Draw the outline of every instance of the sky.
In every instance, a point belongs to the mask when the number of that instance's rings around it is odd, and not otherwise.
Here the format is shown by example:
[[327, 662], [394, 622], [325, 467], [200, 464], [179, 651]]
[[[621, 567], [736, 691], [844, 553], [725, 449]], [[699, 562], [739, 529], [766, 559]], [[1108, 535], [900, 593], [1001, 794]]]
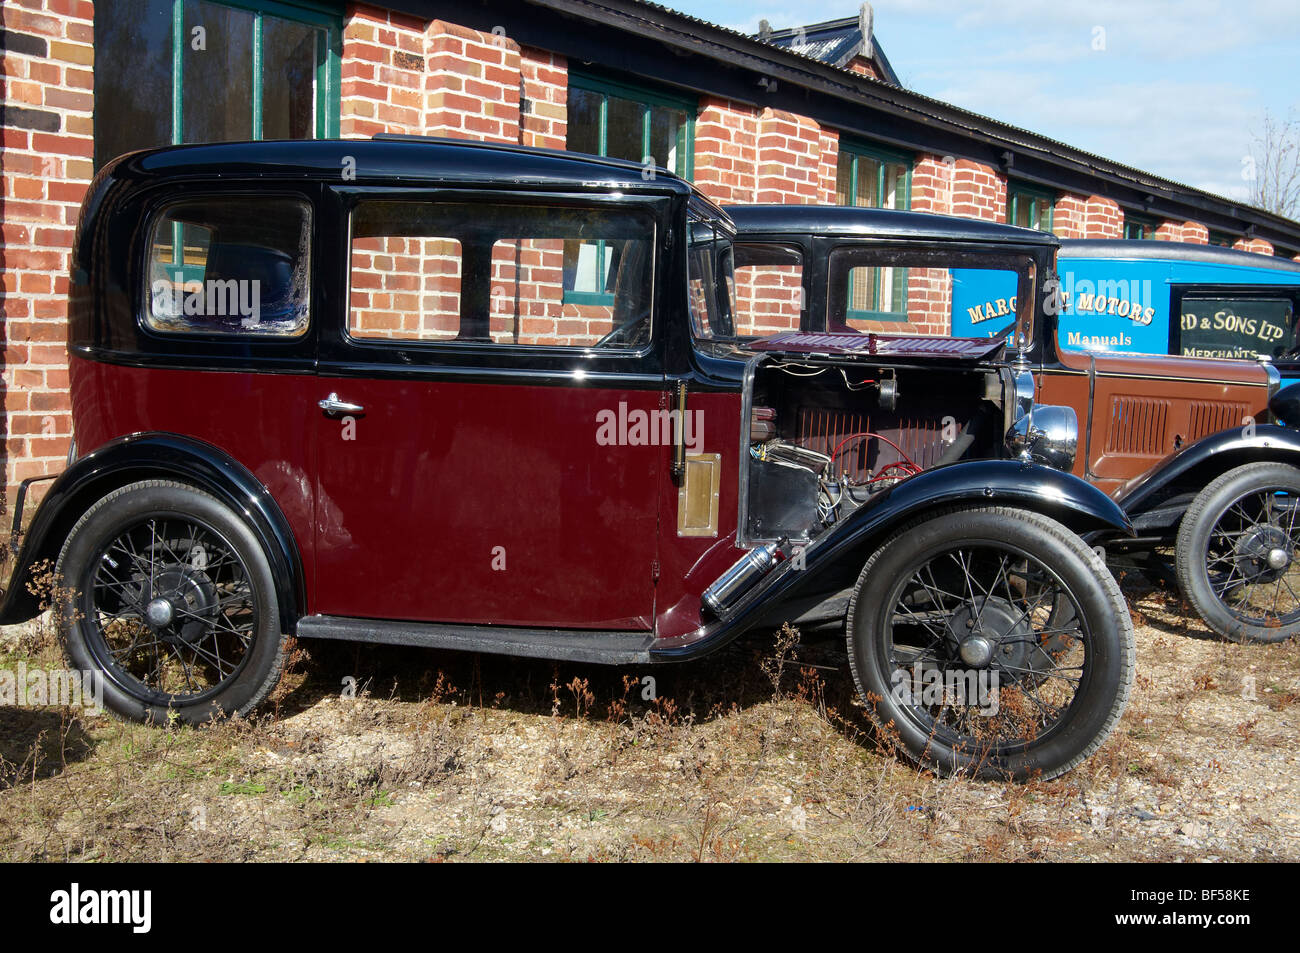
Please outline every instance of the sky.
[[[875, 0], [875, 36], [906, 88], [1175, 181], [1243, 201], [1249, 199], [1249, 157], [1267, 109], [1275, 118], [1300, 117], [1300, 0], [1088, 0]], [[857, 15], [859, 0], [668, 0], [666, 5], [699, 18], [748, 33], [757, 32], [762, 18], [775, 30]]]

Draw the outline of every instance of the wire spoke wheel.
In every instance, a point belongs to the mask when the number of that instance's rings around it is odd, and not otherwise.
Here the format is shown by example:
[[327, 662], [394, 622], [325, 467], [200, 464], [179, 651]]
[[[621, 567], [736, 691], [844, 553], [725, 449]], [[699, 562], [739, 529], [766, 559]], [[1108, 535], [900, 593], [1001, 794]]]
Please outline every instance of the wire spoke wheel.
[[1076, 698], [1088, 660], [1087, 637], [1074, 596], [1052, 572], [1037, 559], [1010, 547], [959, 545], [925, 557], [894, 588], [887, 599], [887, 676], [901, 688], [902, 711], [927, 735], [947, 746], [976, 753], [1004, 755], [1021, 749], [1061, 728]]
[[866, 560], [849, 606], [846, 627], [851, 668], [868, 715], [885, 745], [945, 774], [963, 774], [992, 779], [1054, 777], [1072, 768], [1100, 746], [1119, 721], [1131, 687], [1135, 657], [1131, 619], [1118, 587], [1101, 558], [1066, 527], [1044, 515], [1012, 508], [988, 506], [960, 509], [921, 519], [900, 529]]
[[1223, 638], [1276, 643], [1300, 632], [1300, 470], [1286, 463], [1249, 463], [1224, 473], [1204, 487], [1188, 507], [1179, 524], [1174, 561], [1181, 590], [1208, 626]]
[[140, 520], [106, 541], [90, 565], [90, 577], [82, 588], [82, 609], [107, 668], [120, 678], [130, 680], [137, 691], [162, 703], [173, 700], [195, 701], [218, 691], [239, 674], [258, 629], [258, 614], [248, 570], [232, 545], [213, 528], [195, 520], [158, 515]]
[[1295, 558], [1297, 547], [1297, 514], [1300, 510], [1300, 496], [1281, 491], [1264, 490], [1249, 492], [1232, 501], [1211, 529], [1206, 548], [1206, 565], [1211, 592], [1233, 616], [1248, 624], [1262, 626], [1284, 626], [1300, 620], [1300, 567]]

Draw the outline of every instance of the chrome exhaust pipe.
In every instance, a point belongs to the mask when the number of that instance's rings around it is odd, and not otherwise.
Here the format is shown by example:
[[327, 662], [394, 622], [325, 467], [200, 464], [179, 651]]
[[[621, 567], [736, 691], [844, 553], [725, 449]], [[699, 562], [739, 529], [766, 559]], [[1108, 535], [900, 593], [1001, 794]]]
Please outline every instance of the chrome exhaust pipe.
[[742, 596], [777, 564], [777, 557], [780, 547], [777, 542], [762, 545], [745, 554], [708, 588], [702, 595], [703, 604], [717, 617], [724, 617]]

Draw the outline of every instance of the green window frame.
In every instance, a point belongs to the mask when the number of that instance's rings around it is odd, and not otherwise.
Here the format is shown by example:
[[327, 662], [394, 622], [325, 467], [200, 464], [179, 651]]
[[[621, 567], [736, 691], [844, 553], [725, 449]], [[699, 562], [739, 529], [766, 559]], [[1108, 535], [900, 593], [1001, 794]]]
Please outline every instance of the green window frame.
[[[837, 163], [837, 181], [847, 162], [848, 189], [845, 197], [848, 205], [858, 207], [892, 208], [903, 210], [910, 209], [911, 187], [914, 161], [912, 155], [842, 138]], [[893, 269], [898, 274], [902, 289], [903, 311], [864, 310], [850, 307], [846, 309], [846, 319], [902, 323], [907, 321], [907, 305], [908, 269]], [[876, 204], [868, 206], [859, 201], [858, 188], [860, 164], [863, 159], [876, 163]], [[887, 166], [900, 164], [903, 168], [896, 191], [895, 204], [891, 206], [882, 205], [886, 191]], [[871, 273], [873, 301], [881, 302], [882, 268], [872, 268]], [[852, 303], [854, 295], [854, 276], [852, 271], [849, 275], [848, 301]]]
[[1123, 231], [1124, 238], [1130, 240], [1154, 240], [1159, 223], [1153, 218], [1146, 216], [1132, 214], [1125, 212]]
[[1006, 207], [1007, 223], [1013, 225], [1019, 224], [1021, 210], [1025, 212], [1030, 228], [1049, 233], [1053, 233], [1054, 223], [1054, 208], [1057, 197], [1055, 192], [1018, 183], [1009, 183]]
[[[254, 30], [252, 64], [252, 132], [254, 141], [263, 138], [264, 45], [263, 36], [264, 18], [268, 16], [321, 28], [317, 52], [316, 83], [315, 139], [339, 137], [340, 120], [341, 56], [341, 19], [323, 7], [283, 3], [272, 0], [205, 0], [210, 4], [246, 11], [254, 15]], [[185, 27], [186, 0], [172, 0], [172, 87], [171, 136], [173, 144], [184, 144], [184, 51], [188, 38]], [[199, 269], [184, 262], [184, 246], [181, 227], [178, 223], [173, 230], [173, 262], [188, 281], [199, 277]]]
[[[340, 133], [341, 43], [342, 19], [328, 7], [314, 4], [279, 2], [275, 0], [205, 0], [215, 5], [246, 11], [254, 15], [254, 38], [252, 62], [252, 131], [254, 140], [262, 139], [263, 101], [263, 22], [267, 16], [314, 26], [323, 30], [318, 46], [316, 83], [315, 138], [337, 138]], [[185, 45], [188, 41], [185, 29], [185, 0], [173, 0], [172, 27], [172, 143], [183, 143], [184, 118], [183, 107], [184, 72], [183, 66]]]
[[[695, 124], [698, 112], [698, 99], [686, 96], [679, 96], [616, 79], [571, 69], [569, 75], [569, 89], [579, 89], [600, 96], [597, 128], [598, 156], [608, 156], [608, 115], [610, 98], [629, 101], [641, 107], [641, 158], [634, 160], [643, 162], [651, 154], [651, 121], [653, 107], [662, 107], [684, 112], [685, 119], [678, 131], [676, 146], [681, 168], [674, 173], [689, 181], [693, 180]], [[565, 290], [562, 302], [580, 305], [609, 305], [613, 303], [613, 295], [607, 292]], [[603, 277], [606, 273], [606, 248], [604, 242], [597, 242], [595, 273]]]

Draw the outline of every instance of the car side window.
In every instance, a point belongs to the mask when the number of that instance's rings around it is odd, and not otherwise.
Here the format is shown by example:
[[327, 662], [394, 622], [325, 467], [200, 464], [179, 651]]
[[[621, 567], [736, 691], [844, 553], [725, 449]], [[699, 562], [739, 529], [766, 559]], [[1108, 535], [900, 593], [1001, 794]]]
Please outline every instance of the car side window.
[[1296, 315], [1294, 302], [1287, 297], [1237, 296], [1186, 294], [1182, 297], [1175, 345], [1171, 352], [1185, 356], [1254, 360], [1262, 354], [1276, 360], [1294, 354], [1296, 347]]
[[297, 337], [308, 328], [311, 218], [309, 205], [298, 198], [223, 196], [184, 201], [167, 207], [156, 216], [149, 234], [145, 322], [151, 330], [167, 333]]
[[738, 244], [734, 245], [737, 321], [737, 333], [742, 336], [759, 336], [799, 330], [805, 304], [803, 290], [803, 255], [797, 247], [772, 244]]
[[362, 200], [352, 214], [348, 334], [354, 339], [620, 349], [638, 348], [650, 342], [655, 234], [653, 215], [643, 209], [534, 204]]

